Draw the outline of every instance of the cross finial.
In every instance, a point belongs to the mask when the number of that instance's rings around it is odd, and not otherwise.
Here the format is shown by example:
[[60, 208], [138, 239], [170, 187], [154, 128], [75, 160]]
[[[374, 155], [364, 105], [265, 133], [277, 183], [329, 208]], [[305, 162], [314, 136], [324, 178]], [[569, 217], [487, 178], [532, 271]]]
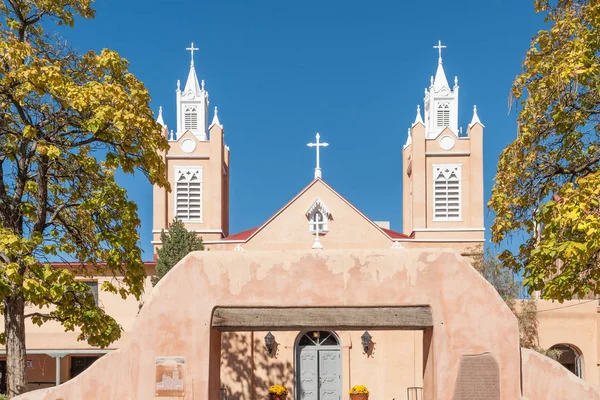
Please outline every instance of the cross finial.
[[329, 144], [325, 142], [321, 143], [320, 140], [320, 135], [318, 132], [316, 135], [316, 143], [308, 143], [307, 146], [310, 147], [316, 147], [316, 158], [315, 179], [323, 177], [322, 176], [322, 174], [320, 166], [320, 147], [327, 147]]
[[447, 48], [447, 46], [443, 45], [442, 44], [440, 39], [437, 46], [434, 46], [432, 47], [438, 49], [439, 53], [439, 57], [438, 62], [441, 63], [442, 63], [442, 49]]
[[191, 66], [194, 66], [194, 51], [199, 50], [199, 48], [195, 48], [194, 45], [193, 41], [191, 44], [191, 45], [192, 46], [185, 49], [191, 52]]

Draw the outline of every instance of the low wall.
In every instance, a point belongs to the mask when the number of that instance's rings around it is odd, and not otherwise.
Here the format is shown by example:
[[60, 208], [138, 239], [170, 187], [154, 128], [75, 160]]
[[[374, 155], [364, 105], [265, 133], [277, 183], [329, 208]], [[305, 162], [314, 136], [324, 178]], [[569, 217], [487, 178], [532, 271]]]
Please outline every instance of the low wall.
[[466, 357], [488, 353], [496, 367], [497, 396], [503, 400], [514, 400], [520, 398], [518, 329], [516, 319], [491, 285], [454, 251], [431, 249], [387, 249], [382, 250], [263, 251], [251, 252], [192, 252], [163, 278], [153, 290], [136, 320], [129, 345], [100, 359], [81, 375], [57, 387], [19, 396], [19, 400], [96, 399], [152, 399], [159, 389], [157, 379], [165, 376], [158, 365], [166, 357], [177, 357], [186, 364], [175, 379], [182, 378], [186, 399], [218, 399], [220, 386], [221, 333], [211, 326], [212, 311], [218, 306], [241, 307], [328, 307], [431, 306], [434, 327], [424, 337], [424, 394], [427, 399], [452, 399], [455, 392], [462, 360]]
[[587, 383], [573, 374], [557, 362], [535, 351], [523, 348], [522, 355], [523, 400], [530, 400], [547, 399], [568, 400], [573, 399], [600, 400], [600, 387], [593, 385]]

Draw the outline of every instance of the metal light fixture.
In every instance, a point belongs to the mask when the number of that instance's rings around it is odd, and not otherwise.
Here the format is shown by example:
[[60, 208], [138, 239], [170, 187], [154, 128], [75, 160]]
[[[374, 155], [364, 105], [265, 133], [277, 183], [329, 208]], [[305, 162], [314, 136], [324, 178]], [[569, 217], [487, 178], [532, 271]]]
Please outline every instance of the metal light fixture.
[[368, 353], [369, 348], [371, 343], [372, 337], [367, 330], [365, 332], [361, 337], [361, 343], [363, 347], [365, 353]]
[[273, 346], [275, 342], [275, 338], [273, 334], [271, 332], [267, 332], [269, 333], [264, 337], [265, 343], [266, 348], [269, 355], [272, 355], [273, 350]]

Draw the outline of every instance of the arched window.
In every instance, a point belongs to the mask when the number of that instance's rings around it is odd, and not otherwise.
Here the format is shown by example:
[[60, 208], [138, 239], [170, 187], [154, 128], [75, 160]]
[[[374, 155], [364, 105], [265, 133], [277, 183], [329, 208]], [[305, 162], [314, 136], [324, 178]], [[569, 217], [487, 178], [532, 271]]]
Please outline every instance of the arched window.
[[437, 127], [440, 128], [448, 127], [450, 123], [450, 107], [449, 103], [440, 103], [437, 107], [437, 116], [436, 114]]
[[320, 234], [328, 232], [328, 222], [330, 219], [330, 214], [327, 208], [319, 198], [311, 205], [305, 216], [309, 219], [309, 229], [311, 233], [315, 234], [318, 228], [319, 235]]
[[184, 106], [184, 130], [197, 130], [198, 128], [198, 118], [197, 107], [195, 106]]
[[313, 214], [310, 222], [311, 222], [310, 230], [314, 233], [318, 228], [319, 233], [326, 232], [327, 230], [327, 223], [324, 219], [323, 213], [319, 211], [315, 211]]
[[336, 335], [331, 332], [327, 331], [310, 331], [302, 334], [302, 335], [298, 341], [298, 347], [307, 346], [339, 346], [339, 341]]
[[558, 350], [560, 354], [557, 361], [567, 369], [577, 376], [583, 379], [582, 360], [582, 356], [580, 351], [574, 346], [567, 344], [560, 344], [551, 347], [550, 350]]

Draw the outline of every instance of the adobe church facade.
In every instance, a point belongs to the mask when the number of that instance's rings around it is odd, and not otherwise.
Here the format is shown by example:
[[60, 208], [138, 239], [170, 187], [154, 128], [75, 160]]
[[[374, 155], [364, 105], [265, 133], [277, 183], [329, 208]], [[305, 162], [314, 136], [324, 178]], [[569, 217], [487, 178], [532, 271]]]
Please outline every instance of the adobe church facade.
[[[445, 73], [440, 42], [437, 69], [425, 91], [422, 110], [419, 105], [402, 151], [403, 233], [393, 229], [388, 222], [374, 222], [326, 182], [326, 172], [319, 168], [319, 157], [326, 157], [327, 134], [317, 135], [306, 151], [315, 151], [316, 165], [314, 178], [267, 220], [239, 233], [229, 232], [230, 152], [216, 106], [211, 114], [207, 84], [196, 75], [193, 57], [184, 87], [177, 81], [174, 130], [165, 123], [161, 110], [158, 117], [171, 148], [163, 154], [172, 191], [153, 188], [153, 246], [160, 247], [160, 234], [176, 216], [203, 239], [208, 251], [189, 255], [153, 289], [148, 278], [146, 303], [140, 311], [137, 302], [100, 292], [99, 302], [125, 327], [124, 336], [110, 349], [94, 349], [76, 340], [76, 333], [63, 331], [57, 323], [27, 328], [28, 358], [31, 362], [30, 389], [54, 386], [73, 377], [73, 365], [111, 352], [78, 378], [56, 389], [30, 393], [23, 399], [92, 398], [103, 392], [111, 398], [139, 398], [160, 397], [162, 382], [153, 382], [159, 360], [171, 358], [185, 361], [176, 378], [186, 399], [264, 399], [269, 385], [282, 383], [290, 392], [289, 400], [346, 400], [349, 387], [362, 383], [370, 389], [372, 399], [427, 399], [468, 398], [468, 389], [462, 381], [466, 363], [478, 357], [489, 366], [490, 398], [514, 399], [543, 393], [534, 381], [550, 375], [557, 386], [555, 392], [585, 393], [586, 398], [600, 398], [595, 389], [576, 380], [575, 373], [590, 383], [598, 383], [600, 323], [594, 303], [589, 303], [577, 323], [583, 332], [572, 332], [549, 312], [540, 319], [541, 346], [573, 346], [572, 374], [530, 352], [520, 353], [515, 318], [490, 286], [463, 259], [481, 251], [484, 241], [483, 146], [484, 127], [474, 107], [471, 121], [463, 128], [459, 123], [459, 85], [456, 77], [450, 85]], [[125, 376], [117, 388], [110, 384], [117, 376]], [[531, 382], [523, 384], [523, 376], [531, 376]], [[541, 309], [557, 306], [542, 302]]]

